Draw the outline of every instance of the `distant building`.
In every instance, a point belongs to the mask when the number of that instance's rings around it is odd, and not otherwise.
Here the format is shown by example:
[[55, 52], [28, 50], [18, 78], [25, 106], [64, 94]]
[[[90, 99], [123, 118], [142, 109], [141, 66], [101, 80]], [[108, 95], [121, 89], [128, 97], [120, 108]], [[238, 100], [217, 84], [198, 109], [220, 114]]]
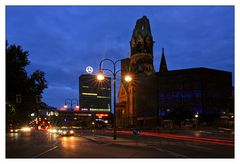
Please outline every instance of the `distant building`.
[[129, 72], [133, 75], [133, 81], [130, 83], [122, 82], [118, 94], [119, 102], [117, 105], [117, 127], [132, 127], [136, 126], [145, 127], [153, 127], [160, 126], [162, 121], [170, 112], [180, 110], [188, 109], [192, 118], [197, 113], [203, 121], [219, 117], [221, 113], [229, 111], [229, 101], [232, 95], [232, 76], [231, 72], [217, 70], [206, 68], [196, 68], [177, 70], [168, 70], [167, 63], [165, 58], [164, 49], [162, 49], [162, 56], [160, 64], [159, 71], [155, 72], [153, 64], [153, 42], [149, 21], [145, 16], [138, 20], [137, 20], [130, 43], [131, 51], [130, 57], [121, 60], [122, 77]]
[[80, 108], [80, 112], [83, 112], [93, 114], [101, 114], [110, 113], [111, 111], [111, 78], [107, 77], [104, 81], [100, 82], [97, 81], [95, 75], [88, 74], [84, 74], [79, 77], [79, 96]]

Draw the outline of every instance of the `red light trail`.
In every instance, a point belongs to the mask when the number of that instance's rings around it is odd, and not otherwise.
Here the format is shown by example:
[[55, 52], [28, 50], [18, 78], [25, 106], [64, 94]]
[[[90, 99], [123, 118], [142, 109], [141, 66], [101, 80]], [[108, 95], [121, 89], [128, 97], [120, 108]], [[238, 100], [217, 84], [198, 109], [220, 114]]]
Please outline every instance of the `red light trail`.
[[[146, 132], [140, 132], [140, 135], [149, 136], [157, 137], [161, 138], [172, 139], [178, 140], [189, 141], [203, 143], [215, 144], [229, 146], [233, 147], [234, 145], [234, 139], [219, 138], [215, 138], [209, 137], [211, 138], [201, 137], [197, 137], [182, 135], [170, 134], [166, 133], [162, 133]], [[119, 133], [131, 135], [132, 133], [132, 131], [116, 131]]]

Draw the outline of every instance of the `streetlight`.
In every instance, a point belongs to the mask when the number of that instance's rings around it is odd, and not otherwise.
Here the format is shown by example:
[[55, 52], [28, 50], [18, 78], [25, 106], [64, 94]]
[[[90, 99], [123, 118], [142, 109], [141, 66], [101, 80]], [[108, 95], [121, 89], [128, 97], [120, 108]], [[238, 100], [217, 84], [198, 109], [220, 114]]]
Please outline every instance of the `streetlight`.
[[[100, 81], [104, 80], [105, 77], [103, 73], [103, 70], [111, 72], [113, 76], [114, 90], [114, 122], [113, 122], [114, 124], [113, 129], [114, 127], [113, 131], [114, 131], [113, 135], [113, 139], [116, 140], [116, 76], [119, 71], [120, 73], [120, 70], [116, 71], [116, 65], [120, 60], [113, 61], [113, 60], [106, 58], [102, 60], [101, 59], [99, 66], [99, 71], [97, 75], [97, 79]], [[109, 61], [113, 64], [114, 68], [113, 66], [113, 71], [109, 69], [102, 69], [102, 63], [105, 61]], [[130, 75], [127, 75], [125, 78], [126, 81], [129, 82], [133, 79], [132, 78]]]
[[79, 108], [78, 101], [77, 99], [71, 99], [67, 98], [66, 100], [65, 98], [65, 102], [64, 107], [66, 110], [68, 106], [67, 105], [70, 101], [70, 106], [71, 108], [70, 108], [72, 111], [72, 106], [73, 106], [75, 100], [76, 108], [78, 109]]
[[199, 114], [197, 113], [194, 115], [196, 123], [196, 128], [198, 128], [198, 122]]
[[130, 75], [126, 75], [125, 77], [125, 81], [128, 82], [132, 81], [132, 77]]
[[67, 106], [68, 108], [67, 104], [70, 104], [70, 108], [71, 106], [70, 110], [72, 111], [73, 108], [72, 107], [75, 102], [76, 106], [75, 108], [79, 109], [78, 100], [76, 99], [70, 99], [68, 98], [66, 99], [65, 100], [64, 108], [66, 109], [65, 117], [64, 121], [67, 122], [67, 112], [68, 114], [67, 110]]

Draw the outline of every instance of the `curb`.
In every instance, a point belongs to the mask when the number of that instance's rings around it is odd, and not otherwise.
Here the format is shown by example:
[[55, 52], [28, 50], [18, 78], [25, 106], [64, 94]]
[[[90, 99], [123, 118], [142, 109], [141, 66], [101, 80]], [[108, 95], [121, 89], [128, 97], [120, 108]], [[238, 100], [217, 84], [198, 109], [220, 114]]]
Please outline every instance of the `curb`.
[[126, 142], [122, 141], [111, 141], [103, 140], [105, 141], [99, 140], [97, 140], [97, 137], [88, 137], [84, 136], [84, 138], [85, 138], [96, 143], [101, 144], [108, 144], [121, 146], [136, 147], [148, 147], [148, 145], [143, 143], [139, 143], [135, 141], [130, 141], [132, 142], [126, 141], [128, 142], [124, 141]]

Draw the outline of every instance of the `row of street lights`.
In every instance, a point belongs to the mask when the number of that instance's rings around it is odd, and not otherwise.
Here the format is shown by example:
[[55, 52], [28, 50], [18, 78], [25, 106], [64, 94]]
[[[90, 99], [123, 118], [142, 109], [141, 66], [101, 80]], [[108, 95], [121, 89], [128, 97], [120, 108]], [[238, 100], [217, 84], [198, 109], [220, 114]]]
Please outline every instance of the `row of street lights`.
[[68, 108], [67, 104], [70, 104], [70, 108], [71, 110], [74, 108], [72, 108], [74, 104], [76, 104], [75, 109], [79, 109], [78, 100], [76, 99], [70, 99], [69, 98], [65, 99], [65, 101], [64, 108], [67, 109]]

